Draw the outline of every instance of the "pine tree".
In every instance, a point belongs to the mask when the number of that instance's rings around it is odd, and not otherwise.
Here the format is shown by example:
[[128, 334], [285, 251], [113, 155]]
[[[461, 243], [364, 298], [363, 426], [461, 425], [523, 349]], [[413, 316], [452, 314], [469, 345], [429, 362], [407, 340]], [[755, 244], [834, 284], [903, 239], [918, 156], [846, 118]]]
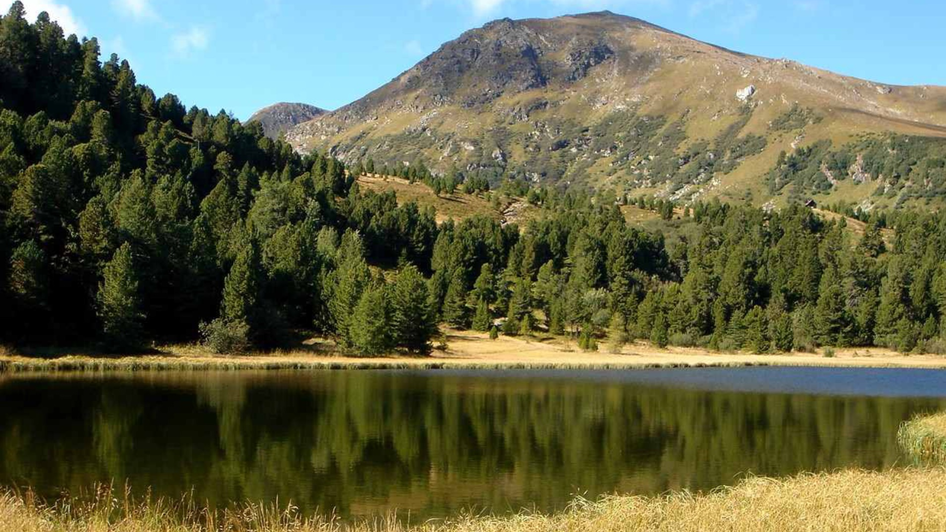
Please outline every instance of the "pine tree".
[[811, 305], [805, 305], [797, 309], [793, 314], [793, 345], [795, 350], [803, 352], [812, 352], [817, 347], [817, 343], [814, 334], [815, 327], [814, 322], [814, 312]]
[[[364, 249], [362, 240], [358, 233], [350, 231], [343, 236], [338, 252], [337, 262], [338, 266], [324, 285], [329, 289], [328, 297], [329, 307], [333, 329], [340, 345], [344, 348], [352, 347], [349, 327], [352, 314], [370, 280], [371, 275], [364, 257]], [[425, 287], [424, 293], [426, 297], [427, 292]]]
[[391, 293], [392, 317], [392, 330], [396, 345], [412, 352], [426, 354], [430, 352], [431, 346], [430, 342], [437, 330], [429, 307], [427, 285], [416, 267], [410, 265], [401, 269], [394, 283]]
[[844, 333], [849, 329], [849, 317], [846, 310], [846, 304], [843, 290], [837, 282], [833, 281], [825, 284], [820, 294], [814, 311], [815, 337], [820, 345], [829, 346], [843, 346], [848, 343]]
[[565, 333], [564, 324], [564, 306], [560, 297], [556, 297], [550, 304], [549, 315], [549, 333], [555, 335], [562, 335]]
[[790, 314], [786, 311], [784, 299], [780, 294], [773, 297], [771, 302], [767, 310], [768, 334], [772, 341], [772, 345], [777, 351], [784, 352], [791, 352], [793, 348], [793, 340], [792, 319]]
[[650, 337], [652, 343], [659, 348], [665, 348], [669, 343], [668, 325], [665, 314], [662, 312], [658, 312], [655, 317]]
[[628, 342], [628, 336], [626, 330], [626, 324], [624, 318], [620, 312], [614, 312], [611, 319], [609, 327], [608, 336], [609, 348], [612, 353], [620, 353], [622, 349]]
[[770, 344], [767, 334], [767, 325], [764, 313], [760, 307], [754, 306], [747, 314], [745, 319], [746, 329], [746, 347], [756, 354], [760, 354], [768, 351]]
[[376, 355], [381, 354], [391, 348], [391, 324], [385, 291], [383, 286], [377, 286], [366, 289], [354, 310], [349, 326], [350, 346], [353, 351], [361, 355]]
[[477, 331], [486, 332], [491, 328], [492, 324], [489, 307], [485, 301], [481, 300], [477, 303], [472, 325], [473, 330]]
[[141, 304], [138, 293], [138, 281], [136, 277], [131, 245], [126, 242], [115, 253], [110, 261], [103, 268], [103, 279], [99, 286], [97, 297], [98, 315], [101, 321], [106, 347], [117, 350], [139, 350], [143, 343], [143, 337]]
[[467, 329], [470, 325], [470, 310], [467, 304], [467, 293], [460, 277], [455, 275], [451, 281], [445, 297], [443, 309], [443, 320], [450, 325], [458, 329]]
[[533, 319], [531, 314], [526, 314], [519, 321], [519, 327], [518, 334], [521, 336], [527, 336], [531, 334], [533, 330]]

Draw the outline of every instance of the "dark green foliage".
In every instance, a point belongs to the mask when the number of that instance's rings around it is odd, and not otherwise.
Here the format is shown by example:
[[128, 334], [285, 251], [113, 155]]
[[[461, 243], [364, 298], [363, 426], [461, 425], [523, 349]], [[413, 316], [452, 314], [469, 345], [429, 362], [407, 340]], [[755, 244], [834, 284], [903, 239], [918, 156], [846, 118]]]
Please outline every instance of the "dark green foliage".
[[483, 300], [479, 300], [477, 303], [475, 312], [472, 323], [472, 330], [484, 332], [490, 330], [492, 326], [492, 321], [488, 304]]
[[415, 353], [428, 354], [432, 348], [430, 342], [437, 330], [428, 303], [428, 295], [427, 286], [422, 276], [415, 266], [410, 265], [400, 270], [391, 289], [392, 323], [392, 332], [396, 345]]
[[467, 303], [468, 295], [465, 289], [463, 280], [456, 276], [450, 283], [449, 287], [446, 293], [442, 315], [443, 321], [456, 328], [463, 329], [470, 327], [470, 310]]
[[[841, 205], [835, 209], [869, 224], [856, 246], [845, 238], [846, 227], [795, 205], [772, 213], [713, 201], [683, 206], [668, 200], [636, 197], [637, 206], [660, 213], [667, 236], [628, 225], [620, 209], [629, 199], [605, 192], [530, 187], [525, 176], [567, 177], [557, 166], [568, 145], [538, 145], [535, 168], [506, 168], [489, 156], [507, 132], [497, 127], [478, 170], [433, 174], [422, 161], [382, 165], [369, 159], [349, 172], [339, 160], [317, 154], [300, 157], [285, 143], [264, 138], [260, 124], [245, 125], [226, 114], [185, 107], [173, 94], [157, 98], [117, 56], [101, 64], [96, 40], [62, 39], [51, 22], [26, 23], [18, 2], [0, 22], [0, 285], [0, 341], [79, 343], [106, 337], [115, 348], [131, 349], [154, 341], [193, 340], [200, 334], [218, 351], [237, 352], [282, 344], [297, 333], [334, 336], [342, 349], [368, 354], [397, 348], [426, 353], [440, 321], [496, 334], [492, 318], [504, 315], [507, 334], [571, 334], [587, 349], [609, 334], [614, 347], [635, 336], [655, 342], [761, 350], [810, 350], [821, 344], [922, 349], [946, 334], [946, 215], [899, 210], [863, 212]], [[584, 137], [591, 149], [613, 151], [643, 181], [675, 187], [731, 170], [764, 148], [764, 139], [744, 132], [752, 113], [748, 107], [716, 139], [686, 144], [685, 123], [627, 113], [614, 114], [588, 131], [564, 131], [562, 138]], [[883, 180], [890, 195], [940, 194], [946, 187], [946, 145], [940, 139], [867, 137], [836, 150], [825, 140], [784, 155], [768, 177], [773, 190], [826, 190], [834, 179]], [[362, 192], [352, 178], [362, 172], [389, 173], [424, 182], [445, 194], [485, 192], [494, 182], [493, 202], [527, 199], [535, 214], [524, 229], [483, 216], [437, 224], [434, 211], [399, 203], [393, 193]], [[772, 123], [780, 131], [815, 119], [800, 108]]]
[[375, 355], [382, 354], [391, 348], [391, 322], [386, 291], [383, 285], [367, 288], [354, 310], [349, 328], [351, 348], [354, 352], [360, 355]]
[[103, 277], [97, 293], [98, 315], [101, 321], [105, 343], [108, 348], [116, 350], [139, 350], [143, 344], [142, 323], [143, 316], [140, 311], [139, 285], [130, 244], [124, 243], [115, 253], [111, 260], [103, 267]]

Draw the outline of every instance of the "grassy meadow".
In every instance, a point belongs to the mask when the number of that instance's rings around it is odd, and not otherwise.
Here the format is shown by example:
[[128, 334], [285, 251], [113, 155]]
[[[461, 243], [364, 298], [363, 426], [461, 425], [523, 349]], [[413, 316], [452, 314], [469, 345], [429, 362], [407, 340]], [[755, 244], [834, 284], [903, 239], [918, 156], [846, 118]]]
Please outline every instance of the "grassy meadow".
[[523, 532], [568, 531], [754, 531], [791, 530], [854, 531], [930, 531], [946, 529], [946, 468], [908, 469], [881, 473], [853, 471], [799, 476], [787, 479], [748, 478], [736, 486], [704, 494], [672, 493], [658, 497], [607, 497], [595, 502], [576, 499], [568, 510], [552, 515], [524, 513], [509, 517], [465, 515], [446, 522], [406, 523], [390, 517], [367, 522], [345, 523], [331, 517], [302, 518], [291, 508], [250, 504], [224, 512], [209, 512], [185, 498], [180, 501], [134, 499], [127, 494], [102, 488], [89, 497], [46, 504], [30, 496], [9, 492], [0, 494], [0, 529], [4, 532], [223, 532], [323, 532], [349, 530], [356, 532]]

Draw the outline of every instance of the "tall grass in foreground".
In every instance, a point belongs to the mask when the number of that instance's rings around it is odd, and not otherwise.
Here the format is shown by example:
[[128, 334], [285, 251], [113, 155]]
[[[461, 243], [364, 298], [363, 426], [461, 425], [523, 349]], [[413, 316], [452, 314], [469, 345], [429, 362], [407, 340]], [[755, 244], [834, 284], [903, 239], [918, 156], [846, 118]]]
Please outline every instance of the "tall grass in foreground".
[[920, 461], [928, 463], [946, 464], [946, 412], [934, 415], [918, 417], [902, 425], [897, 434], [898, 444], [913, 457]]
[[[609, 497], [594, 503], [578, 499], [566, 511], [550, 516], [525, 513], [510, 517], [466, 516], [447, 522], [419, 524], [410, 529], [421, 532], [670, 531], [737, 531], [806, 530], [833, 531], [929, 531], [946, 529], [946, 468], [910, 469], [882, 472], [848, 471], [820, 474], [808, 474], [782, 480], [750, 478], [733, 487], [698, 496], [685, 492], [656, 497]], [[91, 500], [66, 499], [48, 506], [31, 497], [8, 492], [0, 494], [0, 531], [7, 532], [318, 532], [349, 530], [356, 532], [404, 532], [409, 529], [391, 518], [347, 525], [334, 518], [303, 519], [291, 509], [282, 511], [276, 506], [248, 505], [234, 511], [215, 513], [199, 508], [186, 499], [178, 502], [146, 499], [137, 503], [125, 494], [101, 488]]]

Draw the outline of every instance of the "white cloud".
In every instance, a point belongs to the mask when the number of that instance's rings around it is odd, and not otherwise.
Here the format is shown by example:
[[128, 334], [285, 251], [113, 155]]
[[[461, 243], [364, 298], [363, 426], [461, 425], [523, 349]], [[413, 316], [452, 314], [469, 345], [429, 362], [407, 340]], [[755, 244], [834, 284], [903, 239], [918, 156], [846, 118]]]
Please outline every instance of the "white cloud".
[[113, 7], [122, 15], [133, 19], [139, 21], [157, 20], [159, 18], [155, 10], [149, 0], [112, 0]]
[[729, 3], [727, 0], [699, 0], [690, 4], [689, 15], [691, 17], [697, 17], [707, 12], [725, 5]]
[[810, 12], [814, 12], [819, 10], [824, 7], [826, 2], [819, 0], [795, 0], [793, 4], [795, 8], [801, 11]]
[[22, 0], [28, 19], [32, 21], [42, 12], [47, 12], [52, 20], [56, 21], [63, 30], [66, 35], [75, 34], [79, 36], [83, 36], [87, 34], [87, 29], [67, 5], [57, 3], [52, 0]]
[[719, 19], [723, 28], [729, 32], [736, 33], [757, 19], [759, 12], [759, 6], [747, 0], [698, 0], [690, 4], [689, 13], [690, 18], [706, 16], [714, 16]]
[[282, 4], [281, 0], [263, 0], [263, 7], [256, 15], [256, 20], [261, 22], [271, 28], [275, 25], [276, 18], [280, 15], [282, 8]]
[[470, 0], [475, 14], [478, 16], [486, 15], [492, 12], [502, 4], [506, 0]]
[[[571, 7], [584, 10], [614, 8], [631, 5], [669, 5], [672, 0], [461, 0], [468, 5], [477, 17], [483, 17], [493, 14], [499, 10], [502, 6], [522, 1], [537, 2], [543, 2], [565, 7]], [[427, 7], [433, 4], [435, 0], [421, 0], [421, 7]]]
[[184, 32], [173, 35], [171, 39], [171, 44], [174, 54], [179, 57], [189, 57], [193, 52], [205, 50], [209, 43], [210, 37], [209, 32], [204, 28], [195, 26]]
[[406, 53], [410, 55], [415, 57], [424, 55], [424, 51], [422, 45], [418, 40], [414, 39], [406, 43], [404, 47]]

